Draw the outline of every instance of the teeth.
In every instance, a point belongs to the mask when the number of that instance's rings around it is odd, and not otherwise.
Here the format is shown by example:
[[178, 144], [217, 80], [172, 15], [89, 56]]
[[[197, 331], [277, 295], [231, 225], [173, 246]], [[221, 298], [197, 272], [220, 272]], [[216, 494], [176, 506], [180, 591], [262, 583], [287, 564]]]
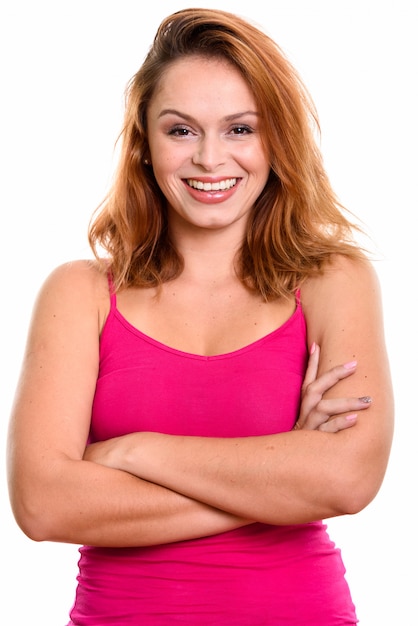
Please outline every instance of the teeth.
[[214, 183], [204, 182], [198, 180], [192, 179], [187, 179], [188, 185], [196, 189], [206, 191], [211, 191], [228, 190], [236, 184], [237, 180], [236, 178], [229, 178], [231, 179], [226, 179]]

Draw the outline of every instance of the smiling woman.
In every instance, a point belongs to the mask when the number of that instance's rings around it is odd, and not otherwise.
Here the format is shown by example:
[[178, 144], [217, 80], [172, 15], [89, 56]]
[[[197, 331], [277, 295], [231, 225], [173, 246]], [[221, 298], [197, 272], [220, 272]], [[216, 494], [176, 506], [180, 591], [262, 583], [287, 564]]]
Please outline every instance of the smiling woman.
[[263, 145], [261, 123], [254, 96], [240, 72], [230, 63], [217, 59], [195, 56], [173, 62], [164, 74], [164, 79], [151, 101], [147, 114], [147, 127], [149, 135], [149, 148], [154, 176], [167, 201], [167, 209], [173, 222], [180, 228], [180, 221], [202, 228], [223, 228], [230, 227], [228, 237], [232, 246], [239, 247], [244, 235], [248, 214], [266, 185], [270, 169], [269, 160]]
[[111, 191], [92, 220], [89, 241], [97, 258], [65, 264], [52, 272], [37, 298], [9, 431], [9, 486], [14, 514], [23, 531], [34, 540], [81, 544], [77, 590], [69, 626], [197, 624], [319, 626], [352, 626], [358, 622], [341, 557], [322, 520], [363, 510], [373, 499], [382, 484], [391, 447], [393, 412], [391, 382], [386, 353], [378, 284], [371, 265], [353, 239], [353, 229], [330, 186], [313, 133], [314, 107], [294, 70], [272, 39], [237, 16], [216, 10], [186, 9], [163, 20], [145, 61], [128, 86], [120, 162]]

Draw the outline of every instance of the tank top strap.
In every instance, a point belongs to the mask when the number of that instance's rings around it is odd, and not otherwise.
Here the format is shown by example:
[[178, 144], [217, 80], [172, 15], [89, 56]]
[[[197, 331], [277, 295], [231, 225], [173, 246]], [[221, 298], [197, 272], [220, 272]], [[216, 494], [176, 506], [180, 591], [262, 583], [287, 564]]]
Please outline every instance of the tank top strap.
[[107, 275], [108, 281], [109, 290], [110, 304], [110, 310], [113, 311], [116, 309], [117, 304], [116, 297], [116, 293], [113, 278], [111, 271], [109, 270]]

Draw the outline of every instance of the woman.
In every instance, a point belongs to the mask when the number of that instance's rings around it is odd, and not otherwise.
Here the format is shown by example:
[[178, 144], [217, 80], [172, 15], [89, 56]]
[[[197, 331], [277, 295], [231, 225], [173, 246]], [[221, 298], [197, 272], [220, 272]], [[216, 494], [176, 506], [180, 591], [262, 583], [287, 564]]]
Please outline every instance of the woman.
[[73, 262], [56, 269], [43, 286], [36, 305], [10, 427], [9, 450], [10, 493], [15, 516], [23, 531], [32, 539], [82, 544], [77, 592], [70, 625], [127, 624], [349, 625], [357, 622], [340, 555], [321, 520], [362, 510], [375, 496], [384, 477], [391, 445], [393, 408], [377, 281], [369, 262], [353, 240], [352, 229], [329, 184], [313, 134], [314, 111], [305, 89], [277, 46], [262, 32], [234, 15], [214, 10], [186, 9], [164, 19], [144, 63], [129, 85], [120, 164], [111, 192], [90, 226], [90, 241], [97, 260]]

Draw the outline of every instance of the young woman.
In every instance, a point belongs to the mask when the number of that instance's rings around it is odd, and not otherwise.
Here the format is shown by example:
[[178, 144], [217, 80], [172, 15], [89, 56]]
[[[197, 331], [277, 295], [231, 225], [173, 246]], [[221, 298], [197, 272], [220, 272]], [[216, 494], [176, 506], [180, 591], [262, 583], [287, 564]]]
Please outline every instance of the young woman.
[[314, 110], [298, 77], [275, 43], [252, 25], [231, 14], [215, 10], [189, 9], [172, 14], [162, 23], [144, 63], [129, 85], [120, 164], [112, 189], [92, 223], [89, 236], [97, 260], [72, 262], [56, 269], [46, 281], [36, 304], [10, 428], [9, 471], [11, 501], [18, 524], [31, 539], [82, 544], [76, 597], [69, 625], [149, 625], [184, 624], [337, 626], [357, 623], [340, 553], [329, 538], [322, 519], [359, 512], [375, 497], [384, 476], [391, 444], [393, 412], [391, 384], [385, 348], [378, 285], [373, 269], [352, 237], [352, 229], [329, 184], [313, 134]]

